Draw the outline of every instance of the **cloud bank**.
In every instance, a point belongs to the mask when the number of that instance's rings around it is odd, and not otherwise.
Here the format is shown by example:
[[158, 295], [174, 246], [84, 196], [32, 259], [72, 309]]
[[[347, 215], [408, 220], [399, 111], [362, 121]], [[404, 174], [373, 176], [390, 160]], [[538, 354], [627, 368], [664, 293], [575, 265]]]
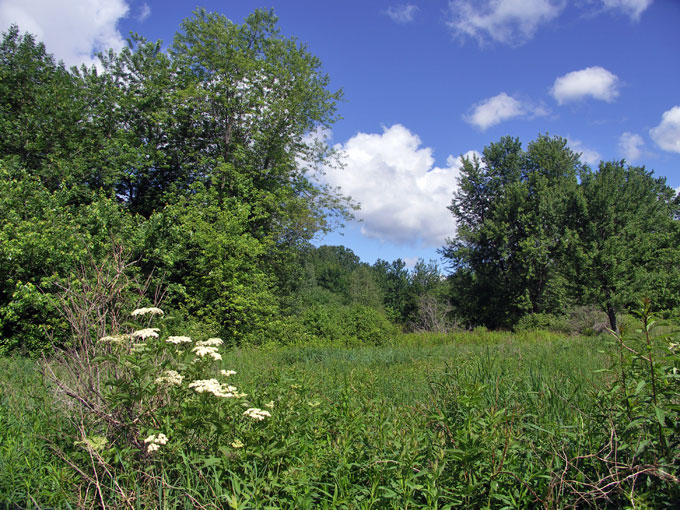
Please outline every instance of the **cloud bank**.
[[446, 169], [435, 167], [431, 148], [422, 147], [420, 138], [399, 123], [383, 130], [382, 134], [359, 133], [343, 144], [336, 145], [336, 149], [344, 152], [344, 169], [328, 169], [325, 178], [328, 184], [341, 187], [343, 193], [362, 203], [356, 216], [362, 220], [361, 229], [363, 235], [383, 241], [399, 244], [441, 246], [446, 238], [455, 234], [455, 221], [447, 208], [453, 197], [461, 164], [459, 158], [449, 156]]
[[39, 41], [44, 42], [48, 52], [53, 54], [68, 66], [84, 64], [90, 66], [99, 62], [94, 53], [112, 48], [118, 52], [126, 44], [123, 37], [117, 28], [118, 21], [128, 15], [130, 8], [126, 0], [0, 0], [0, 30], [5, 31], [13, 24], [18, 25], [21, 31], [33, 34]]
[[591, 97], [595, 99], [611, 102], [618, 96], [618, 77], [609, 71], [599, 66], [595, 66], [586, 68], [582, 70], [570, 72], [556, 79], [550, 93], [560, 105], [569, 102], [577, 101], [587, 97]]

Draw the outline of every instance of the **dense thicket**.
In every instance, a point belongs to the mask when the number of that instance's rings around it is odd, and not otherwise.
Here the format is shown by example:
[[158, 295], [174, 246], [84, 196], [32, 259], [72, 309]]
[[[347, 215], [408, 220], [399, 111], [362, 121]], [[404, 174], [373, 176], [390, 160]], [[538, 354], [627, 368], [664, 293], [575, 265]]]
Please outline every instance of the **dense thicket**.
[[318, 232], [330, 228], [335, 218], [349, 216], [349, 202], [314, 179], [319, 166], [335, 164], [332, 150], [313, 136], [315, 131], [335, 121], [335, 105], [341, 94], [329, 90], [329, 81], [318, 60], [297, 40], [280, 36], [273, 13], [258, 10], [238, 26], [222, 16], [200, 10], [184, 22], [167, 52], [161, 51], [161, 44], [133, 35], [127, 48], [101, 56], [101, 68], [66, 69], [29, 35], [12, 26], [3, 38], [0, 50], [0, 330], [1, 347], [31, 350], [67, 340], [66, 325], [54, 306], [54, 293], [92, 262], [99, 263], [117, 246], [123, 246], [129, 260], [135, 262], [140, 280], [152, 276], [152, 287], [165, 288], [165, 304], [178, 315], [200, 319], [206, 328], [230, 338], [260, 340], [276, 326], [281, 296], [299, 284], [296, 251]]
[[456, 236], [448, 241], [442, 252], [452, 265], [452, 293], [458, 312], [470, 322], [495, 327], [511, 327], [528, 314], [561, 314], [574, 304], [596, 304], [607, 314], [612, 329], [616, 329], [616, 311], [623, 311], [644, 294], [661, 307], [670, 310], [680, 305], [680, 279], [672, 262], [679, 255], [678, 202], [674, 190], [666, 185], [664, 178], [656, 178], [642, 167], [629, 166], [622, 161], [601, 163], [596, 171], [581, 163], [578, 155], [568, 148], [566, 140], [558, 137], [540, 136], [523, 150], [519, 139], [507, 137], [486, 147], [481, 158], [464, 159], [459, 185], [450, 207], [458, 225]]

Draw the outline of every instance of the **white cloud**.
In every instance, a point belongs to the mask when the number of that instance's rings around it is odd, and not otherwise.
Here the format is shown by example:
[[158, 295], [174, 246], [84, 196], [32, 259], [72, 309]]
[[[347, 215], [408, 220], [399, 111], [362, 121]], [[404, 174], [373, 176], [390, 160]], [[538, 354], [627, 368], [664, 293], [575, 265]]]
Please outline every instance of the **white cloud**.
[[344, 169], [328, 169], [324, 178], [329, 185], [341, 187], [343, 194], [350, 196], [361, 203], [361, 209], [357, 213], [357, 217], [362, 219], [361, 230], [364, 235], [384, 241], [401, 244], [436, 246], [443, 245], [445, 238], [455, 233], [455, 222], [448, 208], [453, 196], [461, 164], [458, 158], [449, 156], [446, 169], [435, 167], [431, 148], [421, 146], [421, 139], [403, 126], [398, 124], [384, 129], [382, 134], [359, 133], [337, 148], [344, 152]]
[[531, 117], [547, 115], [547, 111], [544, 106], [540, 105], [535, 106], [526, 101], [521, 101], [503, 92], [495, 96], [485, 99], [480, 102], [473, 105], [471, 113], [463, 116], [465, 121], [483, 130], [507, 120], [518, 117]]
[[5, 31], [11, 24], [17, 24], [22, 32], [32, 33], [40, 41], [45, 43], [47, 51], [63, 61], [67, 66], [85, 64], [89, 66], [98, 61], [92, 54], [111, 48], [118, 51], [126, 44], [116, 25], [119, 20], [128, 14], [129, 6], [125, 0], [0, 0], [0, 30]]
[[450, 20], [446, 23], [461, 40], [470, 37], [476, 39], [480, 45], [486, 44], [489, 40], [500, 43], [514, 45], [522, 44], [533, 37], [540, 25], [547, 23], [558, 16], [566, 4], [565, 0], [449, 0], [449, 7]]
[[680, 153], [680, 106], [675, 106], [663, 113], [661, 121], [659, 125], [651, 129], [649, 133], [651, 137], [658, 146], [665, 151]]
[[619, 139], [618, 146], [620, 154], [627, 160], [632, 162], [639, 159], [642, 154], [642, 148], [644, 145], [644, 141], [640, 135], [628, 132], [624, 132]]
[[148, 3], [145, 2], [140, 8], [139, 12], [136, 18], [138, 22], [142, 22], [144, 21], [150, 16], [151, 12], [151, 8]]
[[579, 100], [588, 96], [608, 102], [613, 101], [618, 95], [618, 77], [609, 71], [599, 66], [595, 66], [586, 68], [582, 70], [570, 72], [563, 76], [557, 78], [550, 92], [559, 104]]
[[607, 9], [619, 10], [627, 15], [634, 21], [638, 21], [641, 15], [653, 2], [653, 0], [602, 0], [602, 2]]
[[575, 139], [567, 138], [568, 143], [566, 144], [576, 153], [580, 153], [580, 160], [585, 163], [592, 166], [597, 165], [602, 159], [601, 154], [591, 148], [585, 147], [581, 141]]
[[415, 14], [418, 10], [418, 6], [411, 4], [401, 4], [394, 6], [390, 6], [385, 12], [392, 20], [398, 23], [408, 23], [414, 21]]

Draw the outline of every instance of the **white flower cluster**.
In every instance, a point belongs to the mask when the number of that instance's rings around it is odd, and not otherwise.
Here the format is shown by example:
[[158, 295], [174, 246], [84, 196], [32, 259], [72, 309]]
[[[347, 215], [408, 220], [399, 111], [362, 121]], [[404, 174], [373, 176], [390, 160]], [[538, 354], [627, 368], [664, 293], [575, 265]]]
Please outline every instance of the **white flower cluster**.
[[259, 421], [263, 420], [267, 417], [271, 417], [271, 414], [267, 411], [262, 410], [258, 408], [248, 408], [242, 415], [248, 416]]
[[232, 370], [222, 370], [220, 371], [222, 376], [228, 377], [236, 374], [236, 371]]
[[115, 344], [120, 344], [127, 340], [131, 339], [131, 335], [121, 334], [122, 335], [105, 336], [101, 338], [100, 339], [101, 342], [105, 342]]
[[208, 356], [213, 358], [212, 359], [217, 361], [222, 359], [222, 358], [217, 349], [217, 347], [211, 346], [198, 345], [191, 350], [200, 358]]
[[157, 451], [161, 445], [165, 445], [168, 441], [168, 439], [166, 435], [162, 433], [157, 434], [159, 435], [151, 435], [143, 441], [148, 444], [147, 451], [150, 453]]
[[171, 336], [166, 339], [167, 344], [168, 343], [175, 344], [190, 343], [192, 342], [191, 338], [187, 336]]
[[162, 376], [159, 377], [154, 381], [158, 384], [162, 384], [164, 383], [169, 385], [173, 385], [180, 386], [183, 380], [183, 376], [176, 371], [172, 370], [166, 370]]
[[223, 345], [223, 340], [219, 338], [210, 338], [208, 339], [203, 341], [199, 341], [195, 343], [197, 344], [195, 345], [204, 347], [208, 346], [215, 347]]
[[241, 398], [248, 395], [239, 392], [235, 386], [221, 384], [220, 382], [213, 378], [214, 379], [201, 380], [197, 380], [190, 383], [189, 387], [194, 389], [198, 393], [210, 393], [217, 397], [224, 398]]
[[135, 317], [148, 314], [153, 315], [164, 315], [164, 313], [160, 308], [152, 307], [147, 307], [143, 308], [136, 309], [130, 314]]
[[139, 338], [144, 339], [151, 337], [158, 338], [160, 329], [156, 328], [147, 328], [133, 332], [131, 336], [135, 338]]

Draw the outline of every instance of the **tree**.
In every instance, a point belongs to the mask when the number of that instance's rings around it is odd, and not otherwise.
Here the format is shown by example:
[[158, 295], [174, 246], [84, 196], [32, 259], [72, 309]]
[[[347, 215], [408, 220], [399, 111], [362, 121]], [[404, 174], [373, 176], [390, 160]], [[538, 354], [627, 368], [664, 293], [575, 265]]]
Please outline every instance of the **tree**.
[[626, 166], [624, 161], [600, 163], [598, 171], [584, 173], [581, 184], [587, 206], [579, 234], [581, 242], [580, 256], [574, 259], [576, 263], [575, 271], [582, 299], [599, 305], [607, 314], [611, 329], [617, 330], [616, 313], [635, 302], [643, 293], [661, 307], [670, 308], [678, 305], [678, 243], [680, 232], [677, 217], [679, 210], [674, 190], [666, 185], [664, 178], [656, 178], [642, 167]]
[[575, 230], [583, 204], [579, 194], [577, 176], [584, 170], [578, 158], [566, 145], [566, 139], [541, 135], [523, 151], [519, 140], [506, 137], [484, 149], [482, 158], [464, 158], [458, 189], [449, 208], [457, 220], [457, 233], [441, 251], [457, 275], [452, 279], [458, 300], [481, 323], [492, 327], [511, 326], [525, 313], [554, 312], [565, 306], [567, 290], [562, 262], [575, 245]]

